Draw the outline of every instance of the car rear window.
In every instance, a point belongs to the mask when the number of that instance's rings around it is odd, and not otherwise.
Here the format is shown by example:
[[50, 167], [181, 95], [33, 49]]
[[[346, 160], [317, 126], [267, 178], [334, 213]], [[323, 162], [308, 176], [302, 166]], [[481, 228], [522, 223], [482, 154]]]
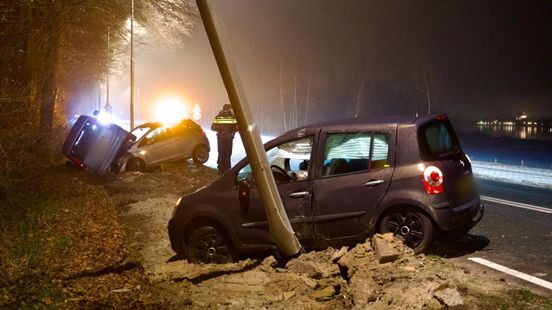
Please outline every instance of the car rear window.
[[422, 156], [422, 159], [430, 161], [441, 159], [461, 152], [457, 137], [449, 121], [447, 120], [435, 120], [421, 127], [418, 134]]

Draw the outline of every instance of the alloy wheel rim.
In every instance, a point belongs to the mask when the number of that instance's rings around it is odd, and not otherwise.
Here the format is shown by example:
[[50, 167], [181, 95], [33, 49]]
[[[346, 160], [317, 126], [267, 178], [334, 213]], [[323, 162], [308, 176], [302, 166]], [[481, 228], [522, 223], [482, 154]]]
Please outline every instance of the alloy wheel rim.
[[195, 248], [196, 255], [200, 262], [209, 263], [226, 263], [231, 261], [230, 249], [225, 243], [223, 238], [217, 233], [210, 233], [202, 236], [196, 241]]
[[206, 162], [208, 158], [208, 153], [205, 151], [200, 151], [198, 157], [199, 161], [202, 163]]
[[419, 216], [412, 212], [404, 212], [400, 213], [395, 213], [391, 215], [388, 224], [388, 231], [392, 232], [396, 236], [403, 240], [403, 242], [410, 247], [414, 248], [422, 242], [424, 238], [424, 231], [423, 227], [422, 220]]

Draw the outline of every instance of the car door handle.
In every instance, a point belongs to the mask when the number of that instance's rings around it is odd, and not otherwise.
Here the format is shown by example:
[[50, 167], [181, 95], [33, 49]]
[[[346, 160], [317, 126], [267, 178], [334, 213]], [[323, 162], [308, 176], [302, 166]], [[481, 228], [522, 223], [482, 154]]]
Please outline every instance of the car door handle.
[[301, 198], [306, 196], [310, 194], [308, 191], [303, 191], [301, 192], [296, 192], [289, 194], [289, 197], [292, 198]]
[[364, 187], [373, 187], [384, 183], [384, 180], [378, 179], [380, 180], [371, 180], [364, 184]]

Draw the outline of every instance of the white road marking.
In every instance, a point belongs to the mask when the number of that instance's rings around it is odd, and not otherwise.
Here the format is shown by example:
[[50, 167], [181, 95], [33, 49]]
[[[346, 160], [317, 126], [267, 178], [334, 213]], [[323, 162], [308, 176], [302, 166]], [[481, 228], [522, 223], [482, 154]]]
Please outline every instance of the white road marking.
[[468, 260], [475, 262], [488, 267], [505, 273], [524, 280], [540, 286], [548, 289], [552, 291], [552, 283], [536, 277], [526, 274], [510, 268], [506, 267], [484, 259], [476, 257], [468, 258]]
[[497, 203], [515, 207], [541, 212], [545, 213], [552, 214], [552, 209], [548, 208], [541, 207], [523, 203], [515, 202], [507, 200], [485, 196], [480, 196], [481, 199], [485, 201]]

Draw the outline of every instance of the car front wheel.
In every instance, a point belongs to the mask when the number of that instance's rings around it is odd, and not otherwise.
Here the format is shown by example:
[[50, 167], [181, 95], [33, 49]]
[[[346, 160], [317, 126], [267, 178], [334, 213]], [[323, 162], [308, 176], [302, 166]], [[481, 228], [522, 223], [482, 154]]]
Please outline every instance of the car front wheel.
[[192, 154], [192, 158], [195, 164], [200, 165], [204, 164], [208, 160], [209, 156], [209, 151], [207, 147], [203, 145], [201, 145], [195, 147]]
[[126, 170], [129, 171], [136, 171], [141, 172], [145, 171], [145, 164], [141, 159], [135, 158], [133, 158], [129, 160], [126, 166]]
[[392, 232], [397, 237], [401, 239], [405, 244], [413, 249], [416, 254], [423, 252], [429, 248], [433, 240], [434, 228], [432, 221], [423, 213], [413, 208], [404, 207], [392, 210], [385, 215], [381, 221], [379, 227], [378, 232], [383, 233]]
[[193, 231], [188, 240], [186, 252], [188, 257], [189, 262], [198, 264], [205, 263], [230, 263], [234, 261], [233, 249], [229, 239], [217, 229], [211, 226], [201, 226]]

